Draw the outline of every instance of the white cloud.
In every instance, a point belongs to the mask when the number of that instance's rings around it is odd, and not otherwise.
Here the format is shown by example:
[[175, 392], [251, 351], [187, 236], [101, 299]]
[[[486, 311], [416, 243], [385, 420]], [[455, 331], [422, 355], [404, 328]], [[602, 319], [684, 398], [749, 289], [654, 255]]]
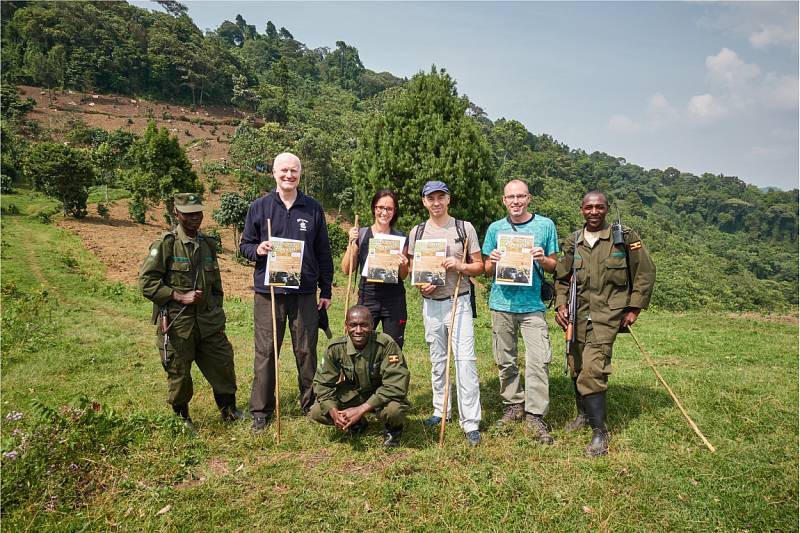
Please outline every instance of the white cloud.
[[751, 149], [750, 154], [751, 155], [757, 158], [770, 159], [781, 156], [785, 153], [785, 150], [778, 148], [772, 147], [756, 146]]
[[640, 127], [637, 123], [625, 115], [617, 114], [611, 116], [606, 127], [613, 132], [627, 134], [639, 132]]
[[687, 107], [687, 111], [691, 117], [704, 121], [712, 121], [727, 115], [727, 109], [710, 94], [706, 94], [693, 96], [689, 101]]
[[771, 73], [764, 77], [763, 90], [765, 104], [771, 107], [786, 110], [798, 110], [798, 96], [800, 93], [800, 83], [798, 83], [798, 78], [786, 75], [781, 76]]
[[775, 25], [762, 27], [762, 28], [750, 34], [749, 41], [754, 48], [761, 49], [771, 46], [788, 46], [795, 45], [798, 39], [797, 26], [782, 27]]
[[772, 46], [777, 47], [783, 47], [794, 51], [798, 51], [798, 2], [732, 2], [724, 3], [720, 2], [707, 5], [705, 15], [696, 20], [699, 26], [711, 30], [748, 38], [750, 43], [754, 48], [761, 49]]
[[674, 121], [678, 118], [678, 113], [665, 96], [661, 92], [656, 92], [649, 97], [647, 101], [647, 108], [646, 112], [649, 128], [657, 129]]
[[706, 57], [705, 63], [708, 74], [712, 80], [731, 85], [741, 84], [758, 77], [760, 75], [761, 69], [756, 64], [749, 64], [741, 60], [736, 52], [724, 47], [717, 55]]

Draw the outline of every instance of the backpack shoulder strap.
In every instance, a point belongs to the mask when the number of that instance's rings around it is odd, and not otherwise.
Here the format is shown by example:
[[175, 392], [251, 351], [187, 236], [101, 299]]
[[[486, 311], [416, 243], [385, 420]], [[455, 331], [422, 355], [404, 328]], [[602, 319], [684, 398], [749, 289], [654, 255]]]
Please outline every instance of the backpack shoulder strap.
[[417, 225], [417, 228], [415, 238], [415, 242], [421, 239], [422, 239], [424, 233], [426, 222], [427, 221], [424, 221]]
[[371, 229], [370, 225], [366, 227], [359, 228], [359, 230], [357, 240], [357, 245], [360, 249], [362, 245], [367, 236], [368, 233]]

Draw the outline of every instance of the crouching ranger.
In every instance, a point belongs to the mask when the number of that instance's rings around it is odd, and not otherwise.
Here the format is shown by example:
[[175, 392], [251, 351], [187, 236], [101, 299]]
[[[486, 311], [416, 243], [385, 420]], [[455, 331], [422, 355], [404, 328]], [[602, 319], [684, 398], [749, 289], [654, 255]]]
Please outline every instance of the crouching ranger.
[[192, 361], [196, 364], [211, 386], [223, 420], [228, 421], [240, 419], [243, 415], [236, 407], [236, 385], [233, 348], [225, 333], [226, 318], [223, 309], [223, 290], [216, 254], [217, 240], [198, 232], [203, 219], [203, 207], [199, 194], [181, 193], [174, 196], [175, 214], [179, 224], [173, 231], [166, 233], [151, 245], [149, 254], [142, 264], [139, 277], [139, 285], [143, 295], [153, 302], [153, 321], [157, 324], [156, 337], [163, 367], [167, 373], [168, 391], [167, 401], [190, 429], [194, 428], [189, 414], [188, 405], [193, 395], [191, 372]]
[[[608, 454], [609, 436], [606, 426], [606, 395], [611, 367], [612, 350], [618, 331], [624, 331], [635, 322], [641, 310], [648, 307], [654, 285], [656, 269], [644, 245], [636, 232], [618, 223], [610, 225], [605, 221], [609, 206], [606, 195], [599, 191], [590, 191], [582, 199], [581, 213], [586, 222], [582, 229], [566, 238], [563, 248], [564, 253], [556, 266], [556, 321], [564, 329], [574, 334], [567, 357], [575, 392], [577, 416], [565, 429], [570, 432], [590, 424], [593, 432], [592, 440], [586, 449], [586, 454], [591, 457]], [[574, 306], [568, 304], [573, 289]]]
[[356, 305], [348, 310], [346, 321], [347, 335], [331, 341], [317, 369], [314, 381], [316, 400], [308, 414], [311, 419], [324, 425], [335, 425], [338, 429], [355, 434], [363, 433], [367, 429], [366, 413], [373, 411], [384, 424], [385, 446], [394, 447], [399, 445], [405, 419], [410, 406], [407, 399], [410, 374], [402, 353], [395, 341], [389, 335], [373, 331], [373, 319], [369, 310], [364, 306]]

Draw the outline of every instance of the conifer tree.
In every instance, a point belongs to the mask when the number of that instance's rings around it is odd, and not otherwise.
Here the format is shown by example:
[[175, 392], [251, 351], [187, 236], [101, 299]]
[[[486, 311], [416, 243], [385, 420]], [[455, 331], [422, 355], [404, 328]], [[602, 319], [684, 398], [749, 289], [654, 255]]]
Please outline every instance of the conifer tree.
[[415, 223], [427, 218], [427, 212], [421, 204], [420, 195], [423, 185], [430, 180], [443, 180], [450, 189], [452, 200], [450, 212], [454, 217], [470, 221], [481, 233], [501, 210], [492, 153], [487, 142], [473, 118], [465, 113], [469, 105], [468, 98], [458, 96], [454, 80], [443, 70], [437, 71], [434, 66], [428, 74], [420, 73], [413, 77], [400, 95], [386, 104], [384, 113], [376, 116], [370, 121], [361, 137], [353, 168], [353, 180], [356, 210], [361, 214], [363, 220], [372, 220], [368, 204], [375, 191], [386, 186], [397, 191], [401, 206], [400, 227], [407, 230]]

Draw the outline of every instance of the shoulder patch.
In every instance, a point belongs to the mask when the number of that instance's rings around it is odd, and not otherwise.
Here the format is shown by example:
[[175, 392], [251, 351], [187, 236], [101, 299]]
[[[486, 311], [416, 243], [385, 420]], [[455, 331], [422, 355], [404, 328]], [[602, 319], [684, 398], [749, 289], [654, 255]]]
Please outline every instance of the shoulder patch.
[[398, 364], [400, 361], [400, 356], [396, 354], [394, 354], [388, 356], [388, 362], [391, 364]]
[[636, 250], [641, 248], [643, 246], [642, 245], [641, 241], [637, 241], [630, 244], [629, 247], [630, 250]]
[[154, 257], [158, 255], [159, 253], [158, 248], [152, 248], [150, 252], [150, 256]]

